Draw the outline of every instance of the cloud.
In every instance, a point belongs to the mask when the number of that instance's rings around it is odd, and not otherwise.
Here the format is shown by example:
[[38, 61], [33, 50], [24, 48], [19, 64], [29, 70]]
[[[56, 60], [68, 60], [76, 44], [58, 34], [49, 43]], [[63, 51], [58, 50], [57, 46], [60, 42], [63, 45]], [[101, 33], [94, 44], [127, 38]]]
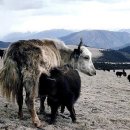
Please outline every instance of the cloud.
[[0, 29], [3, 31], [0, 31], [0, 35], [2, 36], [8, 33], [16, 31], [22, 32], [31, 31], [40, 31], [48, 29], [56, 28], [75, 29], [105, 29], [126, 28], [130, 28], [130, 20], [128, 19], [130, 15], [130, 0], [5, 0], [1, 1], [0, 6]]
[[43, 1], [41, 0], [3, 0], [2, 5], [6, 10], [19, 10], [34, 9], [41, 8], [43, 4]]
[[0, 0], [0, 5], [3, 4], [3, 0]]

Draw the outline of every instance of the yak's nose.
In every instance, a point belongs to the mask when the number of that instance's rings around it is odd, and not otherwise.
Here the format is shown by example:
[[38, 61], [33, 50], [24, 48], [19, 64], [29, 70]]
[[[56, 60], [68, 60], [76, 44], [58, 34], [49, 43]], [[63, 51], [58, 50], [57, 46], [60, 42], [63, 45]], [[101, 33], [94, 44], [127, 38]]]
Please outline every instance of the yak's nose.
[[91, 72], [92, 77], [93, 76], [96, 75], [96, 70], [95, 70]]
[[94, 75], [96, 75], [96, 69], [94, 72]]

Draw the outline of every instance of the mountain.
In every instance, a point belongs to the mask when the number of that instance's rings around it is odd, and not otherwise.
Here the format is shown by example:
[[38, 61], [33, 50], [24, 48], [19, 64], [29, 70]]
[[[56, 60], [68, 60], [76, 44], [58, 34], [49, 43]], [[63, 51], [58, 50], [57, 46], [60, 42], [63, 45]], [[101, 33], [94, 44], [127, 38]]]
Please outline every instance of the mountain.
[[119, 50], [127, 47], [130, 46], [130, 43], [126, 43], [128, 44], [125, 44], [121, 46], [113, 48], [115, 50]]
[[36, 39], [53, 38], [58, 38], [62, 40], [67, 44], [78, 44], [80, 41], [81, 36], [83, 39], [83, 43], [84, 45], [97, 48], [112, 49], [118, 50], [119, 49], [127, 46], [130, 45], [130, 33], [126, 32], [119, 32], [103, 30], [83, 30], [78, 32], [74, 32], [69, 30], [59, 29], [52, 29], [54, 30], [49, 30], [40, 32], [36, 32], [30, 33], [32, 32], [22, 33], [13, 33], [9, 34], [2, 39], [2, 41], [6, 41], [13, 42], [18, 40], [29, 39]]
[[[130, 62], [130, 55], [124, 55], [126, 54], [122, 52], [117, 50], [107, 49], [100, 49], [91, 47], [87, 47], [90, 51], [92, 54], [92, 59], [94, 63], [101, 62], [99, 63], [105, 62], [107, 62], [110, 63], [108, 62], [112, 63], [110, 62], [117, 63], [126, 62]], [[77, 46], [75, 45], [68, 45], [68, 47], [72, 49], [77, 48]]]
[[130, 54], [130, 44], [129, 46], [119, 49], [119, 51], [124, 52]]
[[119, 47], [128, 43], [130, 43], [130, 34], [126, 32], [118, 32], [102, 30], [82, 30], [84, 31], [76, 32], [75, 32], [69, 35], [62, 37], [59, 38], [62, 40], [67, 44], [78, 44], [81, 37], [83, 38], [83, 43], [86, 45], [91, 47], [102, 48], [108, 49], [111, 48]]
[[110, 50], [112, 49], [108, 50], [101, 50], [102, 56], [96, 59], [97, 62], [130, 62], [130, 55], [126, 55], [126, 54], [120, 51], [114, 50]]
[[130, 29], [122, 29], [118, 31], [122, 32], [126, 32], [130, 33]]
[[8, 47], [10, 43], [8, 42], [6, 42], [0, 41], [0, 48], [7, 48]]
[[73, 31], [62, 29], [51, 29], [53, 30], [49, 30], [38, 32], [28, 32], [24, 33], [18, 32], [11, 33], [2, 38], [2, 41], [6, 41], [13, 42], [19, 40], [35, 39], [39, 39], [50, 38], [54, 38], [63, 37], [61, 36], [70, 35], [68, 34], [73, 33]]

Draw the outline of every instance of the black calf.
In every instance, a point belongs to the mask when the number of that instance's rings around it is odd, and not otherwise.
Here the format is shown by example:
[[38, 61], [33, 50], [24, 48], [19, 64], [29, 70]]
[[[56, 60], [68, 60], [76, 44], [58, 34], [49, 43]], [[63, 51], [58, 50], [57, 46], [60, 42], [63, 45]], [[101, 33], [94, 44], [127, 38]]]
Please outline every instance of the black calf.
[[[80, 94], [81, 84], [81, 80], [78, 71], [74, 70], [71, 68], [67, 66], [63, 66], [65, 67], [55, 68], [50, 71], [51, 76], [49, 77], [43, 74], [41, 75], [39, 83], [39, 93], [40, 97], [47, 95], [48, 97], [47, 101], [49, 106], [51, 107], [51, 119], [50, 123], [54, 123], [56, 119], [57, 112], [59, 107], [62, 106], [61, 109], [62, 107], [61, 111], [64, 112], [65, 105], [69, 111], [73, 122], [77, 121], [76, 120], [76, 117], [74, 108], [74, 104], [78, 98]], [[41, 103], [43, 103], [42, 101]]]

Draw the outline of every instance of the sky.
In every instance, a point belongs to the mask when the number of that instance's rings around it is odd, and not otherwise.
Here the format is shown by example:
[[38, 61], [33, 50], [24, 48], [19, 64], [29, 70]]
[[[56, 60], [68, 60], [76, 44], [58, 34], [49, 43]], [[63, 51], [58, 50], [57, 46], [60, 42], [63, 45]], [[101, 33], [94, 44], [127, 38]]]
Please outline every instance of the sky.
[[77, 30], [94, 29], [111, 30], [126, 29], [130, 29], [130, 0], [0, 0], [0, 37], [2, 37], [12, 32], [36, 32], [53, 29], [62, 29]]

